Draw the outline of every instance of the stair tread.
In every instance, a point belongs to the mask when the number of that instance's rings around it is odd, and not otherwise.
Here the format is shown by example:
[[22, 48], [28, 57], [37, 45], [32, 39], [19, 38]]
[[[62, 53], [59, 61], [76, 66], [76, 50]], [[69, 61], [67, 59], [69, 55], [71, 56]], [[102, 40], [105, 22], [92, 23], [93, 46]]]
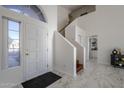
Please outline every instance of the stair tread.
[[82, 68], [83, 70], [83, 64], [77, 64], [77, 72], [79, 72]]

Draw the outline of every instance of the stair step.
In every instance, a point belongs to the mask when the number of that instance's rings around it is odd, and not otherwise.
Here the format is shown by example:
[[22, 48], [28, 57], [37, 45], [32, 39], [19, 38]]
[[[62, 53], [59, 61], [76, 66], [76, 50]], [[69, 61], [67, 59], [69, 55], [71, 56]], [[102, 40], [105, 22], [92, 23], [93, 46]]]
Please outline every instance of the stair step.
[[77, 72], [79, 72], [82, 68], [83, 70], [83, 64], [77, 64]]

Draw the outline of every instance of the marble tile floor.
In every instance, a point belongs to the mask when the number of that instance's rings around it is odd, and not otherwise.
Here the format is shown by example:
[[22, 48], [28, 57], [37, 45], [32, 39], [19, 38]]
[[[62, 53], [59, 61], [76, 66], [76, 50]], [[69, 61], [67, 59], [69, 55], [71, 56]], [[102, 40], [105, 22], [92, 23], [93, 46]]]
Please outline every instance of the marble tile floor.
[[[79, 72], [77, 77], [76, 80], [71, 77], [70, 77], [67, 75], [62, 74], [56, 71], [52, 71], [55, 73], [63, 77], [57, 81], [49, 86], [47, 87], [50, 88], [123, 88], [124, 86], [124, 69], [117, 68], [111, 67], [113, 66], [107, 65], [99, 64], [95, 62], [87, 62], [86, 67], [87, 68], [83, 71], [81, 71]], [[20, 87], [22, 88], [21, 84], [16, 87]]]
[[112, 66], [100, 64], [94, 62], [90, 62], [86, 65], [86, 69], [85, 71], [81, 71], [79, 72], [76, 80], [75, 80], [72, 78], [66, 75], [61, 76], [63, 77], [63, 78], [54, 83], [47, 88], [120, 88], [124, 87], [124, 69], [116, 68], [112, 67]]

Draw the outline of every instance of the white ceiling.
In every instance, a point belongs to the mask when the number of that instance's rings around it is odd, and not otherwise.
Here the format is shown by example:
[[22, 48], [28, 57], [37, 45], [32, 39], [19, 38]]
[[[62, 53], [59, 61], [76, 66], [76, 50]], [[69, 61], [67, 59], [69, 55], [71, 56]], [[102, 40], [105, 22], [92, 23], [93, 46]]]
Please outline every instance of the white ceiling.
[[81, 7], [82, 6], [84, 5], [60, 5], [63, 7], [71, 11], [73, 11]]

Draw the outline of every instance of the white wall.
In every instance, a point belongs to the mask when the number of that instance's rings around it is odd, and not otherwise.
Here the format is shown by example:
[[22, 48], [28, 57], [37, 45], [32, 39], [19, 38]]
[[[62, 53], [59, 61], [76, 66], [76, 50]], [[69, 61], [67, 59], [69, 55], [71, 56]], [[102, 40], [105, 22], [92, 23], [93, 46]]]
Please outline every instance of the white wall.
[[58, 31], [62, 29], [64, 26], [68, 24], [69, 20], [69, 16], [68, 16], [70, 12], [70, 11], [61, 6], [58, 6], [57, 13], [57, 17], [58, 27]]
[[[77, 42], [83, 46], [86, 46], [86, 31], [81, 28], [77, 25], [76, 28], [76, 37], [75, 37]], [[79, 38], [79, 34], [81, 37], [81, 43], [79, 39]]]
[[76, 39], [76, 29], [77, 21], [75, 20], [65, 28], [65, 34], [66, 38], [70, 40], [71, 39], [73, 41], [77, 40]]
[[54, 49], [53, 51], [54, 47], [53, 43], [54, 39], [53, 40], [54, 36], [54, 32], [57, 31], [57, 6], [56, 5], [52, 6], [54, 5], [44, 5], [40, 6], [44, 12], [47, 19], [48, 27], [48, 33], [49, 31], [48, 36], [48, 49], [49, 53], [48, 56], [48, 60], [49, 70], [53, 70], [53, 66], [54, 56], [53, 57], [54, 53], [53, 54]]
[[55, 45], [54, 43], [55, 47], [55, 56], [54, 69], [58, 71], [69, 75], [75, 77], [76, 75], [76, 48], [67, 40], [58, 32], [55, 32]]
[[106, 64], [110, 64], [110, 57], [111, 51], [115, 48], [121, 48], [123, 52], [124, 50], [124, 45], [123, 41], [124, 37], [124, 20], [123, 22], [124, 16], [124, 6], [115, 6], [112, 5], [108, 6], [96, 6], [96, 12], [91, 13], [80, 18], [79, 19], [79, 23], [78, 25], [84, 29], [85, 29], [88, 35], [88, 36], [93, 35], [98, 35], [98, 63]]

